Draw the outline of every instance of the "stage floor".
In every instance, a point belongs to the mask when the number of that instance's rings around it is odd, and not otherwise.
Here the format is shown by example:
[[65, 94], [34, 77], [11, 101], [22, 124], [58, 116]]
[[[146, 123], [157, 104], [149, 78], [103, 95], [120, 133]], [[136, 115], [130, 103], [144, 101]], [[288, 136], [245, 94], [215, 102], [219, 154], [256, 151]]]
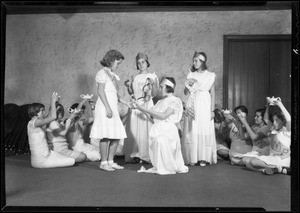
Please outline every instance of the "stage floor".
[[[125, 166], [124, 170], [109, 172], [99, 170], [99, 162], [85, 162], [73, 167], [49, 169], [33, 169], [30, 164], [30, 154], [5, 156], [5, 176], [6, 198], [6, 208], [15, 207], [15, 208], [38, 207], [40, 212], [46, 207], [79, 207], [90, 208], [96, 211], [100, 209], [117, 210], [145, 207], [146, 208], [159, 207], [151, 210], [161, 210], [173, 208], [180, 210], [189, 211], [222, 208], [231, 208], [245, 210], [249, 208], [261, 208], [267, 211], [291, 211], [291, 176], [279, 174], [268, 176], [261, 173], [250, 171], [243, 167], [235, 166], [226, 161], [219, 159], [216, 165], [203, 167], [197, 166], [189, 167], [189, 172], [185, 174], [168, 175], [164, 176], [155, 174], [137, 173], [142, 164], [124, 164], [123, 158], [117, 158], [118, 163]], [[142, 165], [147, 169], [151, 165]]]

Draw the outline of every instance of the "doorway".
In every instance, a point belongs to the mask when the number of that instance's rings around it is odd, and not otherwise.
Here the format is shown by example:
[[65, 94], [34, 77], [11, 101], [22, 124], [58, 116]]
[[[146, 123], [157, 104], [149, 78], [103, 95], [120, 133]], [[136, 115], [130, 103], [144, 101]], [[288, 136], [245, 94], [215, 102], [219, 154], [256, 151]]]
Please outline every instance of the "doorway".
[[229, 109], [233, 109], [239, 105], [243, 105], [247, 107], [249, 112], [248, 117], [249, 124], [253, 123], [256, 109], [264, 108], [266, 104], [266, 97], [280, 97], [287, 110], [291, 113], [291, 35], [224, 35], [224, 65], [223, 88], [223, 108]]

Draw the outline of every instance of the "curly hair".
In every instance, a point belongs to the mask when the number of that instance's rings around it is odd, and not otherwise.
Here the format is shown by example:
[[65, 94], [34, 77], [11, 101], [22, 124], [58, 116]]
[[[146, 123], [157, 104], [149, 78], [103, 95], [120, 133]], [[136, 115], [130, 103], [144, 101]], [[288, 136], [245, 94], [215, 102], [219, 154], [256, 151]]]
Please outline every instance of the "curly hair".
[[120, 60], [120, 59], [124, 60], [126, 58], [123, 55], [123, 54], [116, 50], [109, 50], [105, 55], [103, 58], [100, 62], [101, 65], [105, 67], [112, 67], [112, 66], [115, 61], [116, 60]]

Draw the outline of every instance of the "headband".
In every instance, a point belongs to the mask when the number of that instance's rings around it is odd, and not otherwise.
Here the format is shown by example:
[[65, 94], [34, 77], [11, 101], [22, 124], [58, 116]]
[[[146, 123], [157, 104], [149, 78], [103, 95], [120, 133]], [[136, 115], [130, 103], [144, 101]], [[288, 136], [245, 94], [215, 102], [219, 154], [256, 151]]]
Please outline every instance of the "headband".
[[169, 80], [168, 79], [164, 79], [164, 82], [162, 82], [166, 85], [171, 86], [169, 87], [174, 88], [175, 85]]
[[205, 62], [206, 61], [204, 56], [201, 54], [198, 55], [200, 56], [196, 57]]

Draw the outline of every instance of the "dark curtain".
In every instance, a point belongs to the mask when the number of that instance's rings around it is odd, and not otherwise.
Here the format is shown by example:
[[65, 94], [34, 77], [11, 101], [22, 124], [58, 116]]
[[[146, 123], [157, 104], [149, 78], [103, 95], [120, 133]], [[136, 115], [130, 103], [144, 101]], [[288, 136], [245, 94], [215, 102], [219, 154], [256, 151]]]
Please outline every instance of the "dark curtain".
[[19, 106], [15, 104], [11, 103], [9, 103], [4, 105], [4, 122], [5, 144], [5, 149], [6, 151], [10, 151], [11, 154], [26, 154], [30, 153], [27, 131], [27, 125], [30, 119], [28, 115], [28, 108], [30, 104], [26, 104]]

